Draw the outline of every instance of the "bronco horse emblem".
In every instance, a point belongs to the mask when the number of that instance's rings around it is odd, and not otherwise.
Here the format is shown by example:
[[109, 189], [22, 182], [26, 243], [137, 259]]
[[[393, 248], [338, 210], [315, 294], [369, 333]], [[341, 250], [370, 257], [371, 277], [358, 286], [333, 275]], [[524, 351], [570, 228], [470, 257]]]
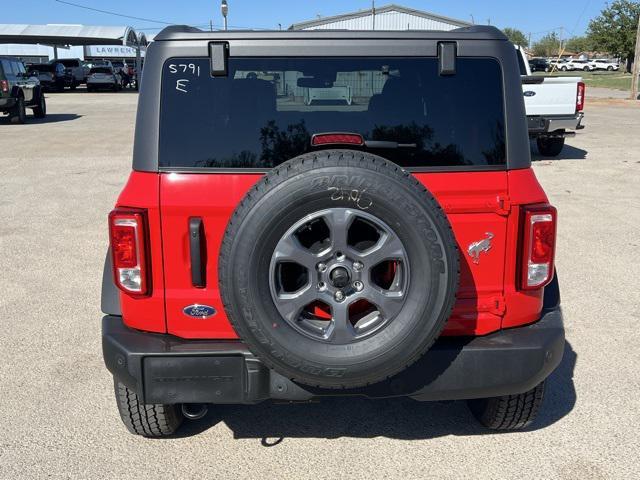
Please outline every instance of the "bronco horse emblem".
[[485, 232], [486, 238], [482, 240], [474, 242], [469, 245], [467, 250], [468, 254], [472, 257], [474, 264], [479, 264], [480, 256], [480, 252], [488, 252], [491, 248], [491, 239], [494, 238], [494, 234], [490, 232]]

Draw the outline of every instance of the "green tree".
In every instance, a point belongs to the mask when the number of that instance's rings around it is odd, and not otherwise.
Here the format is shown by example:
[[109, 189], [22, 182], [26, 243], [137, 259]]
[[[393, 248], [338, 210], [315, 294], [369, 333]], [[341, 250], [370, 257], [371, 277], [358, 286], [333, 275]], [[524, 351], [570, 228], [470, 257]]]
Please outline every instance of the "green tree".
[[569, 51], [578, 53], [582, 52], [591, 51], [592, 49], [592, 43], [589, 37], [582, 36], [574, 37], [567, 40], [565, 44], [566, 50]]
[[528, 41], [526, 35], [520, 30], [511, 27], [507, 27], [502, 30], [507, 37], [510, 41], [516, 45], [523, 46], [528, 46]]
[[590, 21], [587, 33], [593, 45], [594, 49], [625, 58], [627, 72], [631, 72], [631, 67], [635, 51], [635, 40], [640, 12], [640, 3], [628, 0], [615, 0], [604, 9], [599, 16]]
[[560, 41], [559, 37], [556, 32], [552, 32], [544, 36], [534, 43], [532, 47], [532, 51], [535, 56], [542, 56], [546, 57], [555, 56], [560, 53]]

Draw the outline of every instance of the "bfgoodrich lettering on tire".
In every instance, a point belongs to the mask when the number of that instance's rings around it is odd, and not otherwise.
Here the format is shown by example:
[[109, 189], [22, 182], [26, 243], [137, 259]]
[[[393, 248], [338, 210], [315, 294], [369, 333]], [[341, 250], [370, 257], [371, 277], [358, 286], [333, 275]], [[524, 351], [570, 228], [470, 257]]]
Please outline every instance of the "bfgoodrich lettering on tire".
[[219, 257], [219, 273], [222, 298], [229, 318], [237, 332], [256, 356], [268, 366], [291, 379], [309, 385], [327, 388], [350, 388], [378, 382], [396, 374], [421, 357], [435, 341], [451, 312], [458, 284], [459, 262], [457, 247], [450, 225], [436, 200], [416, 179], [396, 165], [372, 154], [348, 150], [326, 150], [297, 157], [271, 171], [249, 191], [236, 210], [227, 227]]

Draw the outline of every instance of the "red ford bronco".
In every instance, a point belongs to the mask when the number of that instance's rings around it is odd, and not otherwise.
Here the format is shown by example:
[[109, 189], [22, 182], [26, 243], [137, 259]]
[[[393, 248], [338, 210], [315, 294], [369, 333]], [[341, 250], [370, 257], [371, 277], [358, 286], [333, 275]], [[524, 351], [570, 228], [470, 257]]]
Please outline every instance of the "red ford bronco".
[[492, 429], [518, 429], [531, 424], [542, 402], [545, 379], [561, 361], [565, 343], [558, 284], [554, 271], [556, 214], [533, 173], [518, 63], [513, 46], [495, 27], [472, 27], [445, 32], [401, 31], [205, 32], [188, 27], [169, 27], [159, 34], [148, 50], [138, 108], [132, 172], [109, 217], [110, 246], [105, 266], [102, 295], [104, 360], [114, 378], [116, 400], [122, 420], [131, 432], [152, 437], [174, 434], [184, 418], [200, 418], [212, 404], [254, 404], [265, 400], [306, 401], [329, 395], [407, 396], [419, 401], [465, 399], [480, 422]]

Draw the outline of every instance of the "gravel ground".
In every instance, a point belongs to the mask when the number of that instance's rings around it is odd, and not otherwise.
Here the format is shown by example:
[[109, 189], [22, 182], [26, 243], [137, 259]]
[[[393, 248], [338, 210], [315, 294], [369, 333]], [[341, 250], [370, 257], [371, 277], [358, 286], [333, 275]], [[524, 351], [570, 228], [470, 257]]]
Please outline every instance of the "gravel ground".
[[179, 439], [150, 440], [128, 435], [117, 414], [110, 377], [101, 361], [99, 296], [103, 257], [107, 242], [106, 216], [129, 173], [136, 94], [88, 94], [82, 91], [49, 96], [49, 118], [17, 127], [0, 118], [0, 352], [0, 479], [35, 478], [315, 478], [628, 478], [637, 476], [640, 454], [636, 427], [639, 422], [640, 306], [640, 107], [621, 102], [613, 105], [601, 102], [586, 108], [587, 128], [571, 140], [559, 159], [536, 158], [534, 170], [560, 213], [558, 260], [568, 341], [563, 362], [551, 378], [543, 412], [533, 429], [518, 433], [489, 433], [476, 425], [462, 401], [422, 404], [408, 400], [373, 401], [346, 399], [294, 406], [265, 404], [252, 407], [220, 407], [199, 422], [189, 424]]

